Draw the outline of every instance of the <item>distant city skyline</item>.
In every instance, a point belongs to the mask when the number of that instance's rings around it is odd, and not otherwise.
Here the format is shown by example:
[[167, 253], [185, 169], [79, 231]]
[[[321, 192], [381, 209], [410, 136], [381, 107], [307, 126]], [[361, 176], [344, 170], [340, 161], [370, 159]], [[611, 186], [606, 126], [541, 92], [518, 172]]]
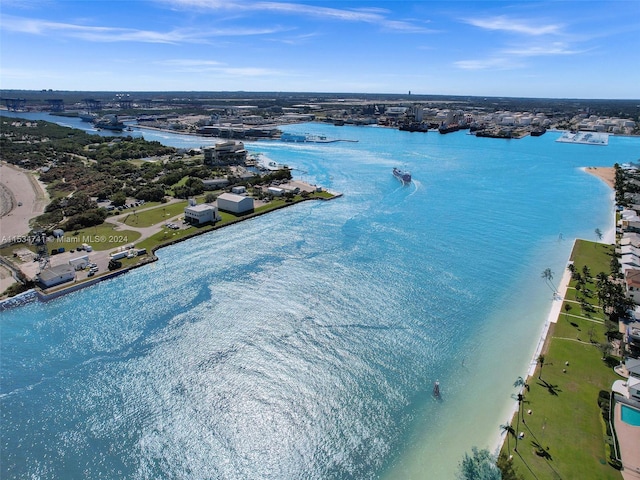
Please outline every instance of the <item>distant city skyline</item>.
[[0, 88], [33, 90], [140, 91], [258, 91], [334, 92], [494, 96], [558, 98], [640, 99], [640, 1], [547, 1], [535, 2], [423, 1], [275, 1], [167, 0], [127, 1], [3, 0], [0, 16]]

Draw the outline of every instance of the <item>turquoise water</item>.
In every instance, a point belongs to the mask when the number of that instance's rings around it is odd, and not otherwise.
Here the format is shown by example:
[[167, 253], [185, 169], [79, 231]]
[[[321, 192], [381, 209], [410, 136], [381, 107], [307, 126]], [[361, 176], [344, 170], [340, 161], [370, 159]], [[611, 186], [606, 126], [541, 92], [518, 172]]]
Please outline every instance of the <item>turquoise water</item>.
[[626, 405], [621, 405], [621, 415], [622, 421], [630, 425], [640, 427], [640, 410], [635, 409]]
[[[613, 226], [612, 192], [602, 182], [579, 169], [585, 166], [607, 166], [639, 159], [640, 139], [612, 137], [607, 148], [554, 143], [559, 133], [513, 141], [474, 138], [461, 132], [446, 135], [412, 133], [373, 127], [339, 127], [309, 124], [287, 127], [288, 131], [359, 140], [355, 143], [310, 144], [248, 143], [247, 148], [295, 168], [294, 176], [345, 194], [329, 202], [307, 202], [160, 250], [157, 263], [45, 304], [35, 303], [0, 313], [2, 370], [0, 380], [1, 478], [82, 478], [453, 478], [459, 460], [473, 445], [492, 448], [513, 404], [514, 378], [525, 374], [552, 302], [553, 291], [540, 277], [550, 267], [559, 280], [575, 237], [594, 239], [596, 227], [607, 233]], [[211, 144], [211, 139], [144, 132], [145, 138], [179, 146]], [[410, 169], [415, 182], [405, 188], [390, 174], [393, 165]], [[431, 396], [434, 380], [440, 379], [442, 398]]]

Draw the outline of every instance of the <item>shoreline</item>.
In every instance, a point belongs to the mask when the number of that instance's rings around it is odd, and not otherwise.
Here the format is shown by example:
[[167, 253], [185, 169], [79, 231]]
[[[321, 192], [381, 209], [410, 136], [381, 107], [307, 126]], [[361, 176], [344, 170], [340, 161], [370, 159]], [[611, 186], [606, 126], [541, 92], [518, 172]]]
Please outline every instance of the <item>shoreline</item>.
[[[562, 306], [571, 278], [571, 274], [567, 267], [572, 263], [572, 259], [576, 243], [578, 239], [576, 237], [573, 241], [571, 250], [555, 295], [532, 357], [529, 363], [529, 367], [524, 378], [525, 384], [529, 384], [531, 378], [534, 377], [538, 363], [537, 358], [545, 352], [551, 338], [549, 335], [552, 324], [557, 323], [562, 312]], [[598, 178], [615, 191], [615, 167], [581, 167], [580, 170]], [[500, 432], [498, 440], [490, 445], [494, 447], [492, 451], [498, 456], [504, 447], [508, 433]], [[604, 233], [601, 243], [615, 243], [615, 207], [614, 210], [614, 219], [613, 228]], [[514, 418], [518, 413], [518, 405], [517, 400], [512, 407], [508, 411], [508, 417], [512, 423]]]
[[615, 190], [615, 167], [581, 167], [580, 170], [598, 178], [608, 185], [610, 188]]
[[6, 243], [6, 239], [14, 238], [27, 234], [30, 229], [30, 221], [43, 213], [50, 199], [45, 187], [38, 179], [33, 172], [2, 161], [0, 165], [0, 218], [2, 222], [2, 240], [0, 244]]
[[[10, 308], [17, 307], [36, 299], [42, 302], [47, 302], [62, 296], [119, 276], [137, 268], [154, 263], [160, 259], [154, 253], [161, 249], [226, 227], [282, 209], [308, 201], [316, 200], [329, 201], [342, 197], [342, 193], [331, 192], [327, 191], [333, 197], [325, 198], [321, 197], [303, 198], [295, 202], [281, 205], [269, 210], [252, 213], [246, 216], [217, 226], [213, 224], [212, 228], [206, 228], [156, 246], [152, 248], [149, 256], [135, 264], [120, 268], [120, 269], [108, 272], [89, 280], [62, 286], [58, 288], [44, 289], [37, 287], [32, 288], [15, 296], [0, 300], [0, 311]], [[19, 297], [29, 299], [25, 301], [16, 301]]]
[[[526, 373], [523, 377], [525, 384], [529, 384], [530, 380], [534, 375], [538, 364], [537, 360], [540, 354], [544, 353], [550, 339], [549, 333], [553, 324], [557, 323], [560, 317], [562, 306], [571, 278], [571, 273], [567, 268], [571, 262], [577, 239], [574, 239], [569, 257], [565, 265], [562, 277], [558, 285], [556, 295], [554, 295], [550, 309], [537, 342], [533, 355], [529, 362], [529, 366]], [[498, 441], [488, 444], [494, 448], [491, 451], [498, 455], [504, 447], [505, 440], [509, 434], [501, 432], [498, 435]], [[514, 416], [518, 414], [518, 402], [515, 400], [513, 406], [508, 409], [508, 417], [512, 424]]]

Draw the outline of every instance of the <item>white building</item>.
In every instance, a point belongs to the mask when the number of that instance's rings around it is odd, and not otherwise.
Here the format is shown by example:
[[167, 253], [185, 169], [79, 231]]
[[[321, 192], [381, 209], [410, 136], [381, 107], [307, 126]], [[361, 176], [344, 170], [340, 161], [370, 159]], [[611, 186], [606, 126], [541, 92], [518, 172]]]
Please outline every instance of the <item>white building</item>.
[[254, 203], [253, 198], [231, 193], [223, 193], [217, 197], [217, 205], [220, 210], [226, 211], [237, 214], [242, 213], [249, 212], [254, 209]]
[[70, 260], [69, 263], [75, 270], [81, 270], [85, 268], [88, 264], [89, 263], [89, 259], [88, 255], [84, 255]]
[[71, 281], [75, 279], [75, 270], [73, 266], [66, 264], [68, 265], [60, 265], [42, 270], [38, 275], [38, 281], [44, 288], [48, 288], [62, 284]]
[[200, 204], [198, 205], [189, 206], [185, 208], [185, 221], [194, 225], [199, 225], [219, 220], [220, 218], [218, 214], [218, 207], [208, 204]]
[[246, 193], [246, 187], [242, 186], [235, 186], [231, 188], [232, 193], [240, 195], [241, 194]]
[[284, 189], [276, 187], [268, 187], [266, 192], [274, 196], [279, 197], [285, 194]]
[[246, 151], [243, 143], [230, 140], [216, 143], [214, 147], [204, 147], [204, 163], [207, 165], [230, 165], [243, 163], [246, 159]]
[[225, 187], [229, 184], [229, 180], [225, 178], [218, 178], [214, 179], [206, 179], [202, 180], [205, 190], [212, 190], [221, 189]]

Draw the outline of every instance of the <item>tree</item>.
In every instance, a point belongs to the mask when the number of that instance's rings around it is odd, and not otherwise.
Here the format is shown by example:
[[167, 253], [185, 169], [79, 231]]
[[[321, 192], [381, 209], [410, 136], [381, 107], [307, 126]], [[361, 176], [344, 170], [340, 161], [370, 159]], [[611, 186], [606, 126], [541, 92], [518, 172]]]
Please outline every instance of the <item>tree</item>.
[[507, 436], [508, 451], [510, 454], [510, 439], [509, 441], [510, 435], [516, 438], [516, 434], [515, 430], [510, 423], [509, 421], [508, 423], [500, 425], [500, 428], [504, 434], [505, 432]]
[[607, 357], [611, 354], [612, 350], [612, 345], [608, 342], [604, 342], [606, 343], [602, 343], [598, 344], [598, 348], [599, 348], [603, 356], [602, 355], [602, 360], [606, 360]]
[[595, 234], [599, 242], [600, 241], [601, 241], [603, 237], [603, 235], [600, 229], [598, 228], [595, 229]]
[[120, 191], [115, 193], [115, 194], [111, 196], [111, 201], [114, 206], [118, 207], [123, 206], [126, 202], [127, 199], [125, 194], [121, 191]]
[[497, 462], [497, 466], [500, 470], [502, 475], [502, 480], [522, 480], [522, 478], [515, 469], [510, 457], [503, 453], [501, 453], [498, 458]]
[[[524, 398], [522, 392], [522, 388], [526, 387], [527, 385], [524, 380], [520, 375], [516, 380], [513, 385], [517, 388], [521, 388], [520, 392], [517, 394], [511, 396], [518, 401], [517, 420], [517, 431], [519, 431], [520, 415], [521, 409], [521, 405]], [[516, 445], [514, 449], [516, 452], [517, 450], [518, 436], [516, 434]]]
[[541, 375], [542, 369], [544, 365], [545, 357], [543, 354], [540, 354], [537, 359], [537, 362], [540, 368], [539, 370], [539, 374], [538, 378], [541, 379]]
[[552, 282], [554, 274], [551, 270], [550, 268], [546, 268], [542, 273], [542, 278], [544, 278], [547, 283], [553, 288], [554, 292], [557, 290]]
[[457, 477], [461, 480], [502, 480], [501, 472], [496, 463], [496, 458], [486, 449], [479, 450], [474, 445], [471, 456], [466, 453], [459, 465]]
[[591, 273], [589, 267], [586, 265], [584, 265], [582, 271], [586, 282], [590, 282], [591, 280]]
[[565, 303], [564, 306], [565, 314], [565, 318], [567, 318], [568, 314], [571, 310], [572, 308], [571, 304], [567, 303]]

